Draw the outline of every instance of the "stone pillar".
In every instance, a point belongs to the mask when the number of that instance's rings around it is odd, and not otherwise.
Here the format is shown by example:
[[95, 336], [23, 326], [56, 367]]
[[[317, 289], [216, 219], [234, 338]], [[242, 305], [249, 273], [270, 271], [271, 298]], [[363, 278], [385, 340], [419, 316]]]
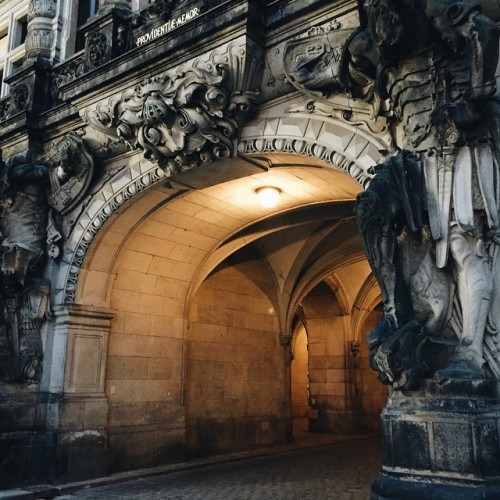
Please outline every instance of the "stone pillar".
[[26, 51], [26, 60], [41, 58], [49, 60], [52, 58], [52, 50], [54, 43], [54, 36], [53, 23], [56, 13], [56, 0], [30, 0], [28, 11], [28, 29], [25, 43]]
[[383, 448], [383, 470], [372, 485], [372, 500], [406, 499], [474, 500], [500, 498], [500, 402], [498, 381], [486, 380], [452, 380], [442, 385], [428, 380], [422, 391], [409, 393], [394, 390], [382, 414]]
[[108, 334], [113, 313], [108, 309], [71, 304], [59, 307], [54, 311], [56, 318], [55, 330], [66, 330], [67, 337], [66, 360], [64, 383], [64, 392], [61, 404], [58, 429], [57, 460], [59, 470], [65, 472], [57, 479], [71, 481], [105, 475], [107, 471], [107, 421], [108, 403], [105, 393], [105, 374], [107, 354]]
[[286, 436], [287, 442], [291, 442], [293, 439], [293, 435], [292, 406], [291, 401], [292, 397], [291, 392], [291, 363], [292, 359], [291, 354], [291, 334], [283, 334], [279, 333], [279, 341], [284, 351], [284, 368], [285, 372], [284, 377], [284, 382], [285, 400], [287, 403], [286, 414], [289, 416], [288, 427], [286, 431]]

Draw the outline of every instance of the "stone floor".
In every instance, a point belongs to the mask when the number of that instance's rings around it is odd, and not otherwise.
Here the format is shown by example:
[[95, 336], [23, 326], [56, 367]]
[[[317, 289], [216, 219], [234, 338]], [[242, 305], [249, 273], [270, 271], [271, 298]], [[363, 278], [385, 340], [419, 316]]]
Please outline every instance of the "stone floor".
[[341, 439], [323, 435], [309, 435], [291, 445], [248, 453], [213, 458], [206, 461], [192, 464], [180, 470], [174, 468], [149, 474], [145, 470], [143, 475], [115, 477], [111, 484], [102, 487], [97, 483], [92, 483], [83, 489], [58, 496], [58, 500], [87, 499], [134, 499], [139, 500], [174, 499], [204, 500], [269, 499], [306, 499], [365, 500], [369, 497], [370, 485], [380, 467], [380, 440], [372, 437]]

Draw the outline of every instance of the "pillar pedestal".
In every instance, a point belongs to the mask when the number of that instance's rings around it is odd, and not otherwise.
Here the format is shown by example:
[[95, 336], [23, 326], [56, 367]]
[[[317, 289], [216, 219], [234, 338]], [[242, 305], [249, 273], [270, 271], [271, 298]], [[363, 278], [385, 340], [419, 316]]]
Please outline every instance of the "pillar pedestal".
[[429, 380], [422, 391], [412, 392], [394, 391], [382, 413], [383, 445], [383, 470], [372, 485], [371, 500], [405, 499], [452, 500], [500, 499], [500, 413], [499, 382], [487, 380], [455, 380], [439, 385]]

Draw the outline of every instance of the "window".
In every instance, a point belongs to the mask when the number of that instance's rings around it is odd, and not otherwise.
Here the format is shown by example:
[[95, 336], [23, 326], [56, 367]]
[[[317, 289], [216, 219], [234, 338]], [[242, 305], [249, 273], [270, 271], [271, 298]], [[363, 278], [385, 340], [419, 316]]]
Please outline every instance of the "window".
[[25, 49], [24, 45], [27, 33], [27, 3], [22, 2], [18, 2], [17, 9], [12, 8], [4, 13], [0, 13], [0, 97], [3, 97], [9, 93], [9, 86], [4, 83], [4, 77], [8, 77], [18, 70], [22, 65], [25, 55]]
[[95, 15], [99, 7], [98, 0], [81, 0], [77, 2], [78, 7], [77, 18], [77, 32], [75, 48], [75, 52], [82, 50], [85, 46], [85, 41], [84, 36], [80, 29], [88, 20], [91, 16]]
[[14, 33], [12, 41], [12, 48], [16, 48], [23, 44], [24, 44], [27, 34], [27, 24], [28, 26], [27, 15], [21, 18], [14, 21]]
[[8, 47], [8, 34], [9, 33], [5, 32], [2, 34], [0, 34], [0, 61], [5, 61], [6, 55], [7, 57]]

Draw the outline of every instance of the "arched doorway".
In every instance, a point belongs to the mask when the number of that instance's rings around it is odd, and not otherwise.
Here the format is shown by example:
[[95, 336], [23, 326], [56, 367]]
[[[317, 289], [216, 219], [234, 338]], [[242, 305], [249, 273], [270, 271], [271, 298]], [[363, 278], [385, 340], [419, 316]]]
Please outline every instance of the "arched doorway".
[[[74, 298], [80, 306], [106, 305], [113, 313], [107, 345], [104, 391], [107, 402], [106, 433], [110, 470], [149, 466], [182, 458], [259, 447], [288, 441], [292, 437], [291, 358], [292, 318], [300, 301], [318, 287], [324, 287], [339, 300], [329, 284], [320, 285], [329, 273], [363, 257], [352, 212], [353, 201], [360, 188], [349, 176], [317, 159], [292, 155], [268, 156], [265, 172], [261, 167], [264, 160], [231, 159], [213, 166], [213, 177], [193, 171], [148, 189], [113, 215], [95, 239], [85, 257]], [[281, 191], [278, 207], [271, 209], [257, 205], [256, 188], [272, 184]], [[344, 296], [337, 307], [337, 323], [347, 325]], [[337, 399], [339, 394], [326, 394], [336, 384], [329, 379], [322, 394]], [[320, 377], [331, 377], [335, 367], [323, 368]], [[348, 383], [339, 380], [337, 389], [345, 394]], [[350, 419], [351, 407], [338, 416], [340, 420]], [[342, 334], [342, 345], [351, 334], [347, 329]], [[346, 432], [337, 426], [335, 432]]]

